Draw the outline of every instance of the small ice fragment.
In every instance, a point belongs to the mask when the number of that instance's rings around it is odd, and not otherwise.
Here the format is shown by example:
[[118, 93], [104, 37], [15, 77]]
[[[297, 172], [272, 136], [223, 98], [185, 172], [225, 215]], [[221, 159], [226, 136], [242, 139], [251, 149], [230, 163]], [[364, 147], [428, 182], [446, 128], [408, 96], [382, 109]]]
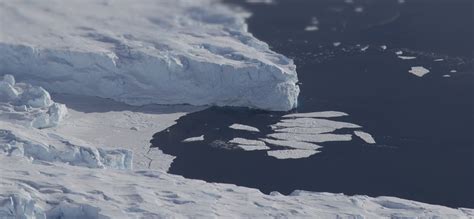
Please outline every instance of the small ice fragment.
[[192, 137], [188, 138], [182, 141], [183, 142], [192, 142], [203, 141], [204, 139], [204, 135], [200, 135], [202, 136]]
[[421, 77], [430, 72], [429, 70], [421, 66], [414, 66], [416, 67], [411, 67], [411, 71], [410, 69], [409, 72], [419, 77]]
[[318, 31], [319, 29], [317, 26], [313, 25], [305, 27], [305, 31]]
[[353, 4], [355, 2], [352, 0], [345, 0], [345, 3], [349, 4]]
[[361, 47], [361, 51], [365, 52], [369, 47], [370, 46], [366, 46], [362, 48]]
[[386, 45], [382, 45], [381, 48], [382, 50], [386, 50], [387, 48], [387, 46]]
[[237, 130], [241, 130], [253, 132], [259, 132], [261, 131], [257, 128], [251, 126], [240, 124], [232, 124], [229, 128]]
[[364, 8], [360, 6], [358, 7], [357, 7], [353, 10], [358, 13], [362, 13], [364, 10]]
[[402, 55], [404, 53], [402, 51], [398, 51], [394, 53], [397, 55]]
[[273, 0], [246, 0], [246, 3], [253, 4], [265, 4], [270, 5], [268, 4], [273, 4], [276, 2]]
[[319, 153], [319, 151], [309, 150], [304, 150], [295, 149], [291, 150], [277, 150], [269, 151], [267, 152], [268, 156], [270, 156], [274, 157], [278, 159], [293, 159], [306, 158], [311, 156], [317, 153]]
[[354, 131], [354, 134], [366, 142], [366, 143], [371, 144], [375, 144], [376, 142], [374, 138], [368, 133], [361, 131]]
[[398, 56], [398, 58], [405, 60], [417, 59], [415, 58], [417, 57], [410, 56]]
[[404, 4], [405, 2], [405, 0], [398, 0], [399, 5], [400, 4]]
[[449, 72], [451, 73], [456, 73], [457, 71], [458, 70], [454, 70], [454, 69]]
[[337, 47], [341, 45], [341, 42], [335, 42], [334, 41], [333, 46]]
[[448, 78], [452, 76], [450, 75], [447, 74], [443, 75], [443, 77]]
[[433, 61], [437, 62], [444, 61], [444, 59], [436, 59]]

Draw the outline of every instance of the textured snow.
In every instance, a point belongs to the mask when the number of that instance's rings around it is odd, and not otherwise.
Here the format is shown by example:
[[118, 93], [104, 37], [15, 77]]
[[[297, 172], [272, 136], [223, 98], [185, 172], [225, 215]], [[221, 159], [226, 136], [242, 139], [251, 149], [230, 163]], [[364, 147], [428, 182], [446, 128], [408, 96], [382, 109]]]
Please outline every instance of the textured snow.
[[0, 0], [0, 29], [0, 72], [14, 74], [17, 78], [35, 85], [39, 85], [53, 92], [104, 97], [134, 105], [141, 105], [150, 103], [237, 106], [285, 111], [296, 107], [299, 90], [297, 83], [296, 67], [291, 60], [270, 50], [267, 44], [258, 40], [248, 33], [245, 21], [249, 14], [235, 11], [211, 0], [178, 1], [154, 0], [120, 1], [70, 0], [66, 1], [56, 0], [33, 1], [23, 0]]
[[419, 77], [423, 77], [426, 74], [430, 72], [429, 70], [421, 66], [414, 66], [416, 67], [411, 67], [411, 71], [410, 69], [409, 72]]
[[232, 124], [229, 128], [237, 130], [241, 130], [253, 132], [259, 132], [261, 131], [257, 128], [251, 126], [240, 124]]
[[142, 218], [315, 218], [442, 218], [471, 218], [474, 214], [473, 209], [455, 209], [389, 197], [346, 196], [342, 194], [337, 194], [296, 191], [287, 197], [274, 191], [271, 195], [264, 195], [258, 190], [228, 184], [208, 183], [198, 180], [187, 179], [160, 171], [146, 170], [133, 170], [93, 169], [47, 162], [33, 163], [24, 159], [0, 155], [0, 218]]
[[47, 128], [57, 126], [67, 116], [67, 107], [63, 104], [55, 103], [48, 92], [41, 87], [33, 86], [26, 83], [16, 83], [14, 76], [8, 74], [3, 76], [3, 78], [0, 82], [0, 118], [14, 118], [21, 124], [38, 128]]

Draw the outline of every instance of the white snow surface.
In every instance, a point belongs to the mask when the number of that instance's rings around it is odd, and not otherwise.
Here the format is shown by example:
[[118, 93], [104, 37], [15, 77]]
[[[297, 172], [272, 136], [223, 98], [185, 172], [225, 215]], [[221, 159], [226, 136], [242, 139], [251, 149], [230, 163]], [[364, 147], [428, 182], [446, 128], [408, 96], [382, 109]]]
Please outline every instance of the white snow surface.
[[258, 40], [249, 33], [245, 21], [249, 14], [235, 10], [213, 0], [139, 0], [135, 1], [89, 0], [48, 0], [40, 1], [18, 0], [0, 0], [0, 73], [14, 75], [19, 79], [45, 88], [56, 93], [77, 94], [109, 98], [132, 105], [141, 105], [153, 103], [164, 104], [179, 104], [233, 106], [239, 106], [280, 111], [290, 110], [296, 106], [299, 92], [296, 68], [292, 60], [270, 50], [267, 44]]

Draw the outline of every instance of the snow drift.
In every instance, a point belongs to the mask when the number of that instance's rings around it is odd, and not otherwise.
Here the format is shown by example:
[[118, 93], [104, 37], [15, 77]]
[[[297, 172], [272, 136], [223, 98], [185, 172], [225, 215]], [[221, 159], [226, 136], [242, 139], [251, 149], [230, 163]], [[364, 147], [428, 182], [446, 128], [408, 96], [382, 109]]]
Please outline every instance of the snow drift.
[[234, 11], [211, 0], [200, 0], [190, 1], [182, 0], [170, 1], [164, 0], [116, 1], [75, 0], [65, 1], [59, 0], [29, 1], [25, 0], [11, 1], [0, 0], [0, 73], [13, 74], [20, 79], [45, 88], [53, 92], [104, 97], [134, 105], [141, 105], [149, 103], [240, 106], [272, 110], [288, 110], [296, 106], [299, 92], [295, 67], [293, 61], [270, 50], [267, 44], [256, 39], [247, 30], [245, 19], [249, 14]]

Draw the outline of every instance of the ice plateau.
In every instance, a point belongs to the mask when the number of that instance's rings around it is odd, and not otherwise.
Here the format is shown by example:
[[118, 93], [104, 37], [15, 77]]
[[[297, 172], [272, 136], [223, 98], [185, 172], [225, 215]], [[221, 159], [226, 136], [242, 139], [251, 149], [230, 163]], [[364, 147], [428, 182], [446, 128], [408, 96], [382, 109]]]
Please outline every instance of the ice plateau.
[[104, 97], [134, 105], [140, 105], [152, 103], [233, 106], [239, 106], [280, 111], [285, 111], [296, 107], [299, 91], [296, 70], [292, 60], [270, 50], [268, 45], [252, 36], [247, 30], [245, 19], [249, 14], [223, 5], [213, 0], [144, 0], [134, 1], [58, 0], [33, 1], [23, 0], [12, 1], [0, 0], [0, 73], [11, 74], [24, 81], [41, 86], [53, 92]]

